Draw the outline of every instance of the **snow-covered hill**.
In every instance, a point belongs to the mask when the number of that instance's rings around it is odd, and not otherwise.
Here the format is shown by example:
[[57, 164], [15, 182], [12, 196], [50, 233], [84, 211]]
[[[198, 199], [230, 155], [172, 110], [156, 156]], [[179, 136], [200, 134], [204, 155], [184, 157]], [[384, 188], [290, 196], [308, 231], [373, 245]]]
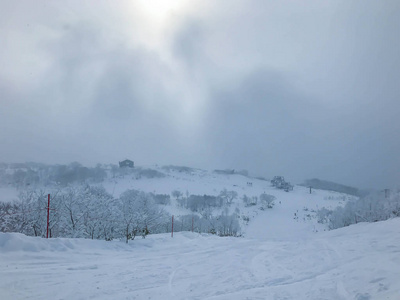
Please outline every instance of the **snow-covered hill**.
[[[240, 233], [245, 236], [252, 238], [284, 239], [288, 237], [302, 238], [306, 235], [316, 232], [326, 230], [326, 226], [317, 222], [316, 211], [324, 207], [331, 209], [344, 204], [355, 197], [348, 195], [330, 191], [317, 190], [313, 189], [311, 195], [308, 188], [301, 186], [294, 186], [293, 191], [288, 192], [272, 187], [269, 180], [246, 176], [238, 173], [216, 172], [190, 168], [169, 166], [165, 167], [152, 166], [127, 169], [111, 168], [107, 170], [107, 176], [99, 182], [90, 184], [104, 187], [113, 198], [119, 198], [122, 193], [130, 189], [134, 189], [148, 193], [169, 195], [171, 200], [169, 205], [160, 205], [163, 210], [177, 218], [193, 214], [201, 216], [201, 212], [191, 210], [178, 204], [177, 198], [172, 195], [174, 191], [180, 192], [183, 198], [192, 195], [202, 195], [218, 196], [223, 190], [235, 193], [236, 195], [231, 204], [212, 208], [212, 213], [216, 216], [223, 214], [228, 215], [236, 215], [241, 228]], [[50, 193], [56, 193], [66, 188], [58, 184], [50, 184], [44, 185], [36, 184], [36, 186], [25, 186], [21, 189], [40, 189], [43, 195]], [[10, 185], [0, 188], [0, 199], [8, 201], [15, 201], [18, 196], [18, 191]], [[273, 208], [263, 208], [259, 198], [263, 193], [275, 197], [275, 204]], [[245, 195], [249, 199], [256, 199], [257, 205], [249, 205], [242, 200]], [[31, 173], [44, 173], [46, 172], [32, 169]], [[175, 227], [179, 230], [183, 228]], [[42, 218], [44, 221], [45, 213]]]
[[[279, 239], [287, 237], [300, 237], [313, 232], [326, 230], [326, 226], [317, 222], [315, 212], [323, 207], [330, 209], [343, 205], [348, 201], [357, 198], [350, 195], [330, 191], [318, 190], [313, 189], [310, 195], [309, 188], [295, 185], [293, 191], [288, 192], [272, 187], [270, 181], [246, 176], [239, 174], [220, 174], [210, 171], [196, 169], [152, 166], [151, 169], [163, 174], [165, 177], [148, 178], [144, 177], [138, 178], [135, 174], [110, 178], [101, 184], [116, 198], [127, 189], [134, 189], [157, 194], [171, 194], [172, 191], [177, 190], [185, 194], [211, 195], [216, 196], [224, 189], [237, 192], [238, 196], [226, 213], [238, 212], [241, 217], [241, 225], [243, 234], [248, 237], [261, 238], [272, 238]], [[271, 209], [260, 210], [260, 205], [246, 206], [241, 199], [245, 194], [249, 197], [258, 197], [264, 193], [275, 196], [275, 206]], [[178, 216], [193, 213], [180, 207], [173, 200], [170, 206], [164, 207], [169, 213]]]
[[116, 241], [111, 242], [79, 239], [46, 239], [30, 237], [15, 233], [0, 233], [0, 295], [3, 300], [32, 299], [243, 299], [391, 299], [400, 299], [400, 238], [400, 219], [374, 223], [362, 223], [333, 231], [317, 233], [303, 240], [288, 238], [280, 241], [246, 238], [218, 237], [187, 232], [177, 233], [172, 239], [170, 234], [159, 234], [127, 244]]

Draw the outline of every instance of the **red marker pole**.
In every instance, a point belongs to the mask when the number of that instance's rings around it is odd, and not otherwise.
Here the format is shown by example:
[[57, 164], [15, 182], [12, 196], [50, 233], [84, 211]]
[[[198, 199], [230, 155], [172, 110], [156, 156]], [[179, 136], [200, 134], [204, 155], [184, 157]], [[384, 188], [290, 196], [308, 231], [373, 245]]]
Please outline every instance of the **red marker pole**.
[[174, 223], [174, 217], [172, 214], [172, 224], [171, 237], [173, 237], [173, 233]]
[[50, 200], [50, 194], [48, 194], [48, 199], [47, 214], [47, 229], [46, 238], [48, 238], [49, 228], [49, 216]]

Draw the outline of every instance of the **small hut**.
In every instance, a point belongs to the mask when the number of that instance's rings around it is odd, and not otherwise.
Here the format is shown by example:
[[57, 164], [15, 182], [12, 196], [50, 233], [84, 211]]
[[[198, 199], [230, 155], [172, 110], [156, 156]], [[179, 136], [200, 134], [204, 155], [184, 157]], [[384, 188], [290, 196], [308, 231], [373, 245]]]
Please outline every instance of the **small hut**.
[[126, 167], [133, 168], [134, 168], [134, 162], [128, 159], [126, 159], [120, 162], [119, 163], [119, 167], [122, 168]]

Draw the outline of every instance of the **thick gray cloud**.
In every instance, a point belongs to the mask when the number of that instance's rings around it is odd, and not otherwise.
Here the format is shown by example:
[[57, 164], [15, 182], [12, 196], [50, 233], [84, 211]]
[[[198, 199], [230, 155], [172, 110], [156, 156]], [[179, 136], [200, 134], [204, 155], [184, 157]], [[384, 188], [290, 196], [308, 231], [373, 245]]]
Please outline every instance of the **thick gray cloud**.
[[0, 51], [0, 137], [1, 143], [0, 156], [2, 161], [37, 161], [55, 163], [78, 161], [84, 164], [115, 162], [128, 156], [140, 164], [183, 164], [197, 167], [246, 169], [257, 175], [272, 176], [280, 173], [296, 183], [305, 178], [316, 177], [364, 187], [398, 186], [400, 179], [400, 133], [400, 88], [398, 82], [400, 75], [400, 4], [396, 1], [302, 1], [247, 1], [182, 1], [180, 10], [146, 11], [140, 1], [122, 1], [115, 5], [99, 1], [94, 9], [90, 2], [74, 1], [52, 4], [46, 1], [3, 1], [0, 5], [0, 38], [3, 42]]

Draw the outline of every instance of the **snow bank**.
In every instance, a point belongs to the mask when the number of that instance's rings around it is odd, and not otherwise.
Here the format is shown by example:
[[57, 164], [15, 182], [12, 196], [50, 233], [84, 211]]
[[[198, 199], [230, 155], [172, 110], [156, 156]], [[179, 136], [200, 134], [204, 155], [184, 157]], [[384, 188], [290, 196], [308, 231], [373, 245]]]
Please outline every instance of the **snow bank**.
[[92, 240], [88, 239], [56, 238], [47, 239], [39, 237], [32, 237], [17, 233], [0, 233], [0, 253], [14, 252], [18, 251], [29, 252], [39, 252], [43, 251], [60, 252], [70, 251], [89, 252], [94, 250], [123, 251], [130, 251], [136, 249], [143, 248], [141, 249], [151, 248], [162, 245], [165, 247], [171, 245], [175, 245], [179, 243], [183, 244], [192, 240], [202, 238], [219, 238], [214, 236], [206, 234], [200, 234], [189, 232], [181, 232], [175, 233], [173, 239], [171, 239], [171, 233], [150, 235], [145, 239], [138, 237], [127, 244], [123, 241], [117, 240], [112, 241]]
[[121, 242], [117, 241], [110, 242], [94, 240], [82, 239], [56, 238], [52, 239], [47, 239], [39, 237], [31, 237], [18, 233], [0, 233], [0, 253], [13, 252], [17, 251], [32, 252], [50, 251], [53, 252], [63, 252], [71, 250], [78, 251], [101, 249], [117, 250], [125, 246]]
[[0, 253], [20, 251], [28, 252], [51, 251], [65, 251], [70, 250], [75, 248], [74, 244], [77, 243], [70, 239], [45, 239], [38, 237], [29, 237], [22, 234], [16, 233], [0, 233]]

